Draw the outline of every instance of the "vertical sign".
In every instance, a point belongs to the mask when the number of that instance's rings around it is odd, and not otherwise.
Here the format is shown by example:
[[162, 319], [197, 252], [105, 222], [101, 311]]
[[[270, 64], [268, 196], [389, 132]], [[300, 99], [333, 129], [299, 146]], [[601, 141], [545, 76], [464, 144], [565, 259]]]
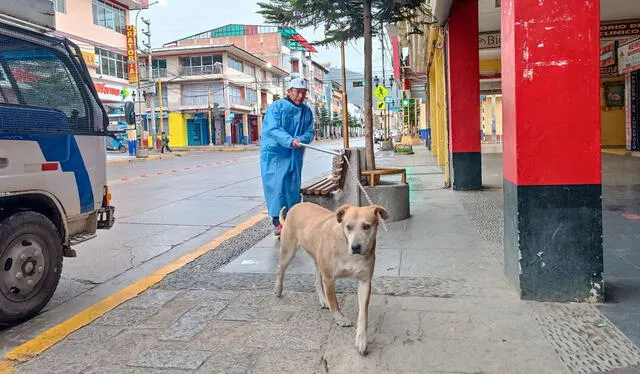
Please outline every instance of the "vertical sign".
[[625, 74], [625, 110], [626, 116], [625, 120], [626, 140], [626, 149], [631, 151], [631, 107], [630, 103], [631, 97], [631, 74]]
[[631, 151], [640, 151], [640, 141], [639, 137], [640, 127], [640, 99], [639, 95], [640, 87], [640, 73], [636, 71], [630, 74], [631, 82], [630, 87], [631, 85], [630, 109], [631, 113]]
[[127, 59], [128, 67], [128, 79], [130, 84], [138, 83], [139, 77], [138, 78], [137, 59], [137, 44], [136, 29], [135, 25], [127, 25], [126, 28]]

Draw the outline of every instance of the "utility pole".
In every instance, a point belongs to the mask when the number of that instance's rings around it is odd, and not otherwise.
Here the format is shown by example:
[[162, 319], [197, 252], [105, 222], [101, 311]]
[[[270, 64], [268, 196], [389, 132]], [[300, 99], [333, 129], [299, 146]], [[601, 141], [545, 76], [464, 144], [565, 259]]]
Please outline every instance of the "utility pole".
[[[143, 16], [142, 20], [147, 26], [147, 30], [142, 32], [147, 36], [147, 42], [143, 44], [147, 47], [148, 57], [148, 77], [155, 92], [155, 82], [153, 78], [151, 40], [151, 23], [150, 19], [145, 19]], [[152, 91], [151, 95], [152, 99], [151, 100], [150, 117], [151, 115], [151, 124], [149, 129], [149, 133], [152, 139], [152, 149], [156, 149], [156, 132], [155, 109], [155, 104], [153, 98], [154, 93]]]
[[348, 149], [349, 147], [348, 117], [348, 100], [347, 95], [346, 76], [345, 53], [345, 44], [343, 39], [340, 44], [341, 48], [341, 55], [342, 75], [343, 97], [343, 134], [344, 132], [343, 141], [343, 145], [344, 149]]
[[213, 143], [212, 122], [212, 117], [211, 96], [211, 90], [209, 86], [208, 91], [208, 97], [207, 95], [208, 101], [208, 114], [209, 134], [209, 138], [210, 142], [209, 144], [210, 148], [213, 148]]

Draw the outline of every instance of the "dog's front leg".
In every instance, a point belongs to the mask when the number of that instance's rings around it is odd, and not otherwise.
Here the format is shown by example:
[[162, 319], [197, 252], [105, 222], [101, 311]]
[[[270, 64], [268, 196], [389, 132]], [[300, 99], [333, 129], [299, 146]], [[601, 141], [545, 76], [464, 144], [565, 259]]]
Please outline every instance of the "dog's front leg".
[[355, 344], [359, 353], [361, 354], [365, 354], [367, 347], [367, 338], [368, 310], [371, 288], [371, 281], [369, 278], [368, 280], [359, 282], [358, 295], [358, 302], [359, 310], [357, 324], [357, 331]]
[[352, 322], [346, 317], [343, 314], [340, 310], [335, 292], [335, 279], [325, 274], [322, 277], [324, 289], [332, 316], [337, 324], [344, 327], [351, 326]]

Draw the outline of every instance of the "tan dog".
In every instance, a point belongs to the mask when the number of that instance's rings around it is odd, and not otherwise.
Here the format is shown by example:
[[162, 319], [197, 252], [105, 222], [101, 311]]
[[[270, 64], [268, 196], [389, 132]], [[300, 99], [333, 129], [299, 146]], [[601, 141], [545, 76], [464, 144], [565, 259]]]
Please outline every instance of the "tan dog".
[[384, 219], [389, 218], [386, 209], [376, 205], [363, 207], [344, 205], [334, 213], [318, 205], [310, 203], [295, 204], [289, 212], [285, 220], [283, 216], [284, 207], [280, 213], [280, 221], [283, 225], [281, 236], [280, 257], [276, 276], [275, 293], [278, 298], [282, 293], [284, 272], [293, 258], [298, 248], [303, 248], [313, 259], [316, 265], [315, 287], [321, 306], [329, 309], [336, 323], [341, 326], [352, 326], [351, 322], [340, 310], [335, 292], [335, 282], [337, 278], [354, 278], [359, 280], [358, 297], [359, 310], [355, 345], [361, 354], [365, 353], [367, 345], [367, 332], [368, 310], [371, 288], [371, 280], [374, 271], [377, 228], [379, 223], [378, 214]]

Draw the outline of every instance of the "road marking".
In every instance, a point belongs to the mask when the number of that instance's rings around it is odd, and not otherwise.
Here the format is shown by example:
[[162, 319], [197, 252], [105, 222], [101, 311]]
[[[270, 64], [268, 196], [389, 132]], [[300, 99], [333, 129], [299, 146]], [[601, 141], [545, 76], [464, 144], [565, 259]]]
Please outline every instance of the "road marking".
[[164, 266], [152, 274], [141, 279], [104, 299], [81, 312], [10, 351], [4, 357], [4, 361], [0, 361], [0, 373], [4, 373], [3, 369], [12, 370], [15, 362], [24, 362], [34, 358], [75, 331], [87, 325], [114, 308], [138, 295], [159, 282], [169, 274], [181, 268], [206, 253], [215, 249], [225, 241], [236, 236], [266, 217], [263, 212], [253, 216], [244, 222], [234, 227], [212, 241]]
[[138, 176], [130, 177], [124, 177], [113, 180], [106, 182], [110, 185], [115, 185], [127, 182], [143, 179], [148, 179], [152, 177], [157, 176], [167, 175], [171, 173], [177, 173], [181, 171], [190, 171], [198, 169], [202, 169], [206, 167], [213, 167], [221, 165], [227, 165], [233, 163], [239, 162], [241, 159], [235, 159], [231, 160], [226, 160], [223, 162], [216, 162], [216, 164], [208, 163], [204, 166], [200, 164], [196, 165], [193, 167], [184, 167], [183, 170], [171, 169], [173, 170], [160, 171], [150, 174], [142, 174]]
[[12, 362], [6, 361], [0, 361], [0, 374], [9, 374], [14, 373], [14, 366]]

